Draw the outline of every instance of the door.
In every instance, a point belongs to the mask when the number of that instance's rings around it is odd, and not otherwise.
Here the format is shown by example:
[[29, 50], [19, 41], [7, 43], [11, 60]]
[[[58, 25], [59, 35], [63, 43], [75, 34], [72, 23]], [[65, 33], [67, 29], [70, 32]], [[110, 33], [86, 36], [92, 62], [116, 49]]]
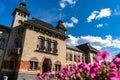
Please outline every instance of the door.
[[45, 72], [51, 71], [52, 65], [51, 59], [45, 58], [42, 65], [42, 70], [43, 74]]

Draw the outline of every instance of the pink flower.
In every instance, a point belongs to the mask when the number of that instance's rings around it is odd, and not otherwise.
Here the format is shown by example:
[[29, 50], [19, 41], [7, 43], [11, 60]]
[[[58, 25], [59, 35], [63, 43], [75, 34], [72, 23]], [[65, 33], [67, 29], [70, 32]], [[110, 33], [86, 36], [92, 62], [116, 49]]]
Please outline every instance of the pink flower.
[[115, 63], [113, 64], [120, 65], [120, 58], [116, 57], [113, 62]]
[[73, 78], [75, 76], [75, 72], [73, 70], [70, 74], [70, 78]]
[[92, 77], [96, 76], [99, 70], [99, 64], [96, 62], [95, 61], [91, 67], [89, 72], [91, 77]]
[[78, 78], [82, 78], [81, 77], [80, 73], [76, 73], [76, 77]]
[[109, 79], [110, 80], [114, 80], [115, 79], [116, 80], [117, 76], [117, 72], [116, 69], [112, 68], [111, 68], [107, 74], [107, 75]]
[[70, 67], [75, 68], [78, 66], [74, 63], [72, 63], [71, 65], [70, 63]]
[[110, 68], [116, 68], [116, 66], [113, 62], [111, 65], [110, 63]]
[[117, 71], [117, 76], [118, 80], [120, 80], [120, 71]]
[[109, 56], [110, 55], [109, 52], [105, 51], [100, 51], [102, 52], [97, 53], [96, 58], [97, 56], [97, 60], [106, 60]]
[[90, 69], [90, 67], [85, 63], [80, 63], [82, 64], [78, 65], [79, 70], [81, 68], [88, 72]]

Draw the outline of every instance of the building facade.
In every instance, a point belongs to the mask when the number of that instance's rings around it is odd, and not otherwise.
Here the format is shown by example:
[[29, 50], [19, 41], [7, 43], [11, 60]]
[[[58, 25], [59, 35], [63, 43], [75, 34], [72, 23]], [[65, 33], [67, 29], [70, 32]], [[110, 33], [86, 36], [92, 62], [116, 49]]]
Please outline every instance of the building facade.
[[35, 80], [36, 75], [39, 73], [47, 72], [48, 71], [52, 71], [56, 72], [60, 71], [63, 67], [72, 63], [78, 63], [78, 59], [76, 58], [80, 57], [82, 58], [81, 62], [88, 62], [86, 63], [93, 62], [95, 55], [95, 54], [99, 51], [94, 48], [88, 43], [77, 46], [66, 46], [66, 39], [70, 38], [66, 35], [66, 29], [62, 23], [64, 23], [60, 20], [59, 20], [56, 26], [57, 27], [55, 27], [50, 24], [35, 18], [33, 18], [29, 20], [28, 18], [30, 14], [26, 7], [26, 3], [25, 2], [21, 2], [17, 8], [16, 7], [12, 14], [13, 18], [13, 20], [11, 28], [7, 28], [6, 26], [0, 25], [0, 46], [1, 72], [1, 78], [2, 80], [2, 76], [8, 76], [8, 79], [11, 80]]

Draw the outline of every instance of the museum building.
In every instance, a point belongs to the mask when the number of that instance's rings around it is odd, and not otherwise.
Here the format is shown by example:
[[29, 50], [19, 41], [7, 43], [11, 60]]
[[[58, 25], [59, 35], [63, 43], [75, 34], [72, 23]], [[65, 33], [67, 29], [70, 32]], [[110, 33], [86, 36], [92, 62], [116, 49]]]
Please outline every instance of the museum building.
[[52, 25], [48, 23], [43, 21], [36, 18], [28, 19], [28, 18], [30, 15], [25, 2], [21, 2], [15, 9], [12, 14], [13, 18], [10, 28], [9, 26], [1, 25], [0, 23], [0, 72], [0, 80], [1, 80], [3, 76], [8, 76], [8, 80], [35, 80], [36, 75], [39, 73], [47, 72], [48, 71], [52, 71], [56, 72], [60, 71], [63, 67], [72, 63], [78, 63], [78, 57], [81, 57], [81, 62], [85, 62], [87, 63], [91, 62], [92, 63], [98, 50], [94, 48], [88, 43], [83, 44], [76, 46], [70, 46], [66, 45], [66, 40], [70, 37], [66, 35], [66, 31], [67, 31], [64, 25], [63, 24], [62, 20], [58, 20], [58, 22], [56, 26], [55, 27]]

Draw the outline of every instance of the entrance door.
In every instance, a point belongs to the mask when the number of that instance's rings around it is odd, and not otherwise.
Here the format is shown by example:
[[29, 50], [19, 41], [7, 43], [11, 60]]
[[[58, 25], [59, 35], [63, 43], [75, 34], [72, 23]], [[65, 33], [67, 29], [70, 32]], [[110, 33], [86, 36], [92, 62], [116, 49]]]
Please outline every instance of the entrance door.
[[51, 59], [45, 58], [42, 65], [42, 70], [43, 74], [45, 72], [51, 71], [52, 64]]

